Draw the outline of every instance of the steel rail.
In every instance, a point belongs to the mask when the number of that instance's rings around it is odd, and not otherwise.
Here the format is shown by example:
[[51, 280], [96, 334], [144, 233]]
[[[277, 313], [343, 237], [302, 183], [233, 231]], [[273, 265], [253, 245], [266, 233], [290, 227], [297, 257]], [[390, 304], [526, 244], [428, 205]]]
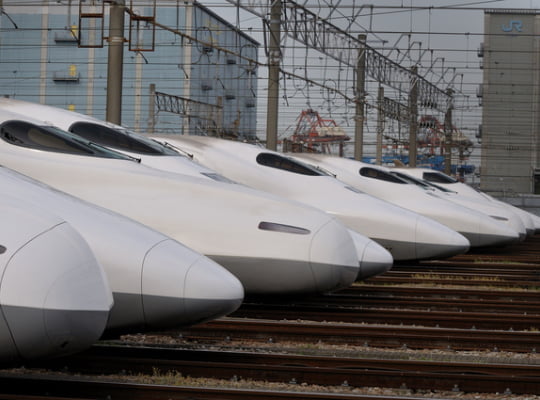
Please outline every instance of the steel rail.
[[522, 301], [530, 303], [539, 303], [540, 291], [512, 290], [493, 290], [493, 288], [472, 288], [438, 287], [404, 286], [395, 286], [372, 284], [362, 284], [355, 284], [350, 287], [334, 293], [336, 295], [360, 296], [369, 295], [376, 293], [387, 296], [407, 296], [425, 299], [433, 298], [454, 299], [471, 299], [483, 301], [496, 300], [501, 299], [509, 301]]
[[482, 330], [478, 329], [456, 329], [386, 325], [374, 325], [339, 323], [312, 323], [304, 321], [279, 321], [242, 319], [226, 317], [221, 319], [178, 331], [174, 330], [159, 333], [172, 336], [201, 341], [209, 340], [214, 341], [242, 340], [246, 339], [263, 342], [280, 342], [289, 341], [307, 343], [342, 344], [353, 346], [362, 346], [391, 348], [473, 350], [484, 351], [535, 352], [540, 348], [540, 332], [536, 331], [526, 332]]
[[108, 399], [121, 400], [238, 400], [281, 400], [285, 399], [300, 400], [426, 400], [422, 398], [406, 396], [362, 395], [355, 394], [321, 393], [302, 391], [283, 391], [213, 388], [203, 387], [138, 384], [114, 382], [107, 382], [99, 380], [68, 379], [55, 376], [31, 376], [7, 374], [0, 374], [0, 395], [1, 399], [20, 400], [50, 400], [55, 398], [66, 400]]
[[355, 387], [384, 387], [399, 388], [404, 386], [414, 390], [452, 390], [457, 388], [461, 391], [489, 393], [509, 391], [516, 394], [540, 393], [540, 365], [508, 364], [490, 364], [447, 361], [392, 360], [343, 357], [315, 356], [238, 351], [191, 350], [151, 347], [124, 347], [106, 345], [94, 347], [88, 351], [58, 360], [52, 360], [42, 364], [50, 369], [68, 370], [73, 373], [96, 375], [115, 374], [119, 371], [127, 371], [131, 374], [152, 374], [156, 368], [163, 374], [177, 372], [189, 377], [221, 379], [245, 379], [286, 383], [297, 382], [298, 384], [336, 386], [344, 384]]
[[405, 276], [398, 276], [395, 274], [384, 274], [378, 276], [369, 278], [366, 282], [368, 283], [385, 284], [412, 284], [417, 283], [437, 285], [457, 285], [486, 287], [487, 286], [507, 288], [514, 288], [535, 289], [540, 285], [540, 281], [538, 279], [532, 280], [526, 280], [506, 281], [502, 279], [492, 280], [479, 277], [464, 278], [460, 276], [452, 277], [443, 276], [437, 277], [419, 277], [417, 278]]
[[506, 278], [507, 274], [509, 278], [520, 277], [538, 277], [538, 272], [540, 264], [518, 264], [488, 263], [475, 263], [452, 261], [454, 262], [446, 264], [442, 263], [419, 263], [416, 265], [411, 265], [395, 264], [389, 272], [396, 273], [412, 273], [419, 274], [426, 270], [439, 273], [458, 274], [464, 273], [468, 275], [475, 275], [483, 276], [491, 274], [496, 275], [502, 275]]
[[266, 300], [262, 304], [255, 298], [249, 299], [244, 302], [244, 307], [251, 305], [260, 305], [286, 304], [291, 303], [295, 305], [317, 307], [339, 307], [344, 309], [351, 308], [387, 308], [414, 309], [432, 311], [485, 312], [493, 313], [534, 314], [540, 315], [540, 302], [502, 299], [464, 299], [454, 298], [414, 297], [368, 293], [365, 296], [357, 295], [335, 294], [323, 296], [317, 296], [288, 300], [290, 301]]
[[362, 324], [382, 324], [431, 326], [464, 329], [514, 330], [518, 331], [533, 330], [540, 328], [540, 315], [528, 314], [524, 312], [507, 314], [503, 313], [469, 312], [434, 310], [424, 310], [373, 308], [347, 308], [340, 306], [334, 306], [326, 304], [318, 306], [287, 304], [253, 304], [245, 303], [236, 311], [229, 315], [238, 318], [251, 318], [276, 320], [285, 319], [292, 320], [344, 322]]

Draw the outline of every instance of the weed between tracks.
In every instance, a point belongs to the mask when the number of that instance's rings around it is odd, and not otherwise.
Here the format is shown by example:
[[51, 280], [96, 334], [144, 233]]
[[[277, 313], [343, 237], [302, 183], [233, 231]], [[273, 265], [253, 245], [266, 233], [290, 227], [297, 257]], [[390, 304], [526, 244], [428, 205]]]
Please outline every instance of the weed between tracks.
[[519, 265], [531, 265], [531, 263], [515, 261], [505, 260], [500, 260], [489, 258], [477, 258], [473, 260], [473, 263], [479, 263], [498, 264]]
[[498, 277], [475, 277], [455, 276], [451, 275], [431, 274], [427, 274], [418, 273], [410, 275], [414, 279], [423, 279], [434, 280], [447, 281], [445, 280], [452, 281], [478, 281], [492, 283], [496, 283], [502, 280]]
[[238, 351], [305, 355], [310, 356], [319, 356], [411, 360], [451, 362], [492, 363], [523, 364], [540, 365], [540, 353], [535, 352], [527, 353], [514, 353], [499, 351], [480, 350], [476, 351], [456, 351], [449, 349], [411, 349], [403, 348], [398, 350], [389, 348], [340, 344], [329, 344], [322, 341], [314, 342], [275, 341], [269, 342], [252, 341], [243, 339], [221, 341], [217, 340], [211, 342], [201, 343], [182, 337], [175, 337], [164, 334], [136, 334], [136, 335], [123, 335], [119, 341], [104, 342], [109, 345], [149, 346], [184, 349], [227, 350]]
[[[327, 393], [380, 396], [394, 396], [431, 399], [451, 400], [455, 399], [468, 400], [540, 400], [540, 395], [515, 395], [504, 393], [465, 393], [457, 391], [414, 390], [403, 388], [357, 387], [350, 386], [346, 382], [338, 386], [325, 386], [309, 384], [305, 382], [279, 383], [246, 379], [240, 376], [234, 376], [230, 380], [207, 378], [195, 378], [183, 375], [178, 371], [163, 372], [156, 368], [151, 375], [122, 373], [118, 375], [101, 375], [97, 376], [81, 374], [76, 375], [76, 379], [97, 382], [115, 382], [154, 385], [165, 385], [170, 386], [252, 390], [317, 393]], [[44, 376], [66, 377], [70, 379], [73, 375], [66, 372], [20, 368], [2, 371], [5, 375], [11, 373], [15, 375], [30, 374], [36, 374]]]
[[[528, 286], [524, 287], [514, 286], [497, 286], [495, 280], [489, 281], [485, 280], [486, 284], [479, 285], [472, 287], [465, 284], [462, 285], [454, 283], [451, 284], [445, 281], [450, 281], [451, 278], [442, 279], [436, 278], [432, 278], [432, 280], [438, 280], [438, 282], [426, 282], [404, 283], [399, 283], [377, 282], [377, 286], [382, 286], [390, 288], [394, 287], [413, 288], [434, 288], [468, 290], [472, 292], [476, 290], [508, 291], [509, 292], [536, 292], [540, 291], [540, 286]], [[351, 286], [372, 286], [374, 283], [358, 281]], [[461, 281], [466, 282], [467, 278], [463, 278]], [[453, 279], [455, 283], [457, 279]], [[424, 279], [428, 279], [425, 276]], [[470, 280], [473, 278], [468, 278]]]
[[[324, 393], [381, 396], [394, 396], [433, 399], [492, 400], [540, 400], [540, 396], [534, 395], [516, 395], [501, 393], [466, 393], [455, 391], [412, 390], [405, 388], [355, 387], [350, 386], [345, 382], [339, 386], [328, 386], [314, 385], [303, 382], [285, 383], [278, 383], [245, 379], [240, 376], [235, 376], [229, 380], [206, 378], [193, 378], [189, 376], [185, 376], [176, 371], [165, 373], [155, 368], [152, 375], [120, 375], [116, 376], [110, 375], [99, 377], [97, 380], [114, 381], [154, 385], [161, 385], [195, 387], [236, 389], [293, 392]], [[96, 380], [95, 377], [88, 377], [82, 376], [78, 378]]]

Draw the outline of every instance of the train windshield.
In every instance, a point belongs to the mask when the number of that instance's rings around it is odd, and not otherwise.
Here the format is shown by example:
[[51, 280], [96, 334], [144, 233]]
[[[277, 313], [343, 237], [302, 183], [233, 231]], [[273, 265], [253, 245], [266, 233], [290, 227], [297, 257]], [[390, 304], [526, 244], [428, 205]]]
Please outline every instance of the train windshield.
[[457, 193], [456, 191], [449, 189], [446, 187], [439, 185], [436, 184], [432, 182], [425, 180], [424, 182], [440, 191], [447, 193]]
[[232, 184], [236, 184], [236, 182], [222, 175], [215, 172], [201, 172], [201, 174], [213, 180], [220, 182], [228, 183]]
[[45, 151], [87, 156], [131, 160], [135, 159], [108, 149], [102, 146], [85, 140], [75, 135], [52, 126], [42, 126], [23, 121], [16, 120], [12, 120], [3, 123], [0, 127], [0, 135], [3, 140], [14, 145]]
[[88, 122], [75, 122], [69, 129], [69, 131], [86, 139], [104, 146], [133, 153], [149, 155], [172, 155], [177, 156], [181, 155], [177, 151], [158, 142], [135, 133], [121, 127], [111, 127], [99, 124]]
[[428, 181], [431, 182], [446, 184], [456, 183], [459, 182], [455, 179], [447, 175], [441, 173], [435, 172], [423, 172], [423, 178]]
[[393, 171], [392, 174], [393, 174], [406, 181], [422, 188], [425, 190], [435, 190], [435, 188], [425, 181], [415, 178], [407, 174], [402, 173]]
[[394, 175], [382, 170], [376, 168], [366, 167], [362, 167], [359, 171], [359, 175], [366, 177], [383, 181], [391, 182], [392, 183], [407, 184], [409, 183], [400, 178]]
[[258, 154], [256, 160], [258, 164], [269, 167], [284, 170], [295, 173], [304, 175], [317, 176], [325, 176], [326, 174], [319, 170], [310, 166], [291, 159], [277, 154], [263, 152]]

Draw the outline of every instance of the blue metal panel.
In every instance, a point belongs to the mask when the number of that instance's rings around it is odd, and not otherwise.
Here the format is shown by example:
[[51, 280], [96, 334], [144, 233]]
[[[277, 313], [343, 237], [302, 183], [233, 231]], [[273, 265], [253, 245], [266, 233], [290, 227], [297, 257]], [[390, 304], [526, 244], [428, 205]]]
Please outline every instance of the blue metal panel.
[[[248, 71], [248, 62], [241, 58], [200, 43], [193, 43], [172, 32], [157, 27], [154, 52], [145, 52], [139, 55], [125, 48], [124, 55], [122, 110], [122, 124], [131, 127], [138, 125], [143, 132], [148, 125], [150, 103], [149, 86], [155, 84], [156, 91], [178, 96], [185, 96], [185, 85], [189, 84], [189, 95], [191, 99], [215, 105], [222, 105], [223, 128], [228, 132], [242, 135], [255, 134], [256, 122], [256, 109], [245, 105], [256, 99], [256, 76]], [[18, 24], [18, 29], [9, 29], [10, 23], [5, 16], [1, 16], [3, 29], [0, 50], [0, 94], [31, 101], [39, 101], [40, 83], [45, 85], [45, 103], [90, 114], [105, 119], [108, 48], [105, 42], [104, 48], [78, 48], [75, 42], [69, 41], [70, 27], [66, 27], [70, 20], [77, 24], [77, 15], [71, 15], [66, 22], [66, 7], [52, 4], [48, 9], [47, 49], [41, 49], [41, 31], [42, 18], [41, 14], [14, 14], [6, 7], [10, 16]], [[207, 9], [199, 6], [193, 8], [193, 32], [185, 32], [186, 22], [186, 9], [182, 6], [159, 6], [155, 18], [159, 23], [205, 41], [223, 49], [228, 49], [256, 61], [258, 43], [253, 40]], [[181, 119], [178, 115], [162, 112], [157, 115], [156, 132], [180, 132]], [[189, 133], [201, 133], [207, 122], [193, 118], [190, 122]], [[46, 71], [45, 83], [40, 78], [42, 50], [45, 50]], [[183, 54], [187, 46], [191, 46], [191, 62], [187, 64]], [[103, 24], [107, 28], [109, 23], [106, 14]], [[126, 37], [128, 37], [128, 17], [126, 16]]]

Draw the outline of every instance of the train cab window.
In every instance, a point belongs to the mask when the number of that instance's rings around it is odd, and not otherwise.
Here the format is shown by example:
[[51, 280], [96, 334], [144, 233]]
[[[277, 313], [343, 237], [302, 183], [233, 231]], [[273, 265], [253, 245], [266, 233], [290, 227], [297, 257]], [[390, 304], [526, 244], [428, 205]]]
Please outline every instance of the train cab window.
[[205, 176], [213, 180], [220, 182], [235, 184], [236, 182], [220, 174], [213, 172], [201, 172], [201, 175]]
[[99, 146], [91, 144], [76, 136], [52, 126], [39, 126], [28, 122], [16, 120], [12, 120], [3, 123], [0, 127], [0, 137], [5, 141], [14, 145], [45, 151], [55, 152], [78, 155], [123, 159], [133, 159], [131, 158]]
[[426, 181], [424, 182], [426, 182], [431, 186], [435, 188], [440, 191], [447, 193], [457, 193], [457, 192], [440, 185], [438, 185], [432, 182]]
[[393, 171], [392, 174], [412, 184], [416, 185], [425, 189], [431, 189], [430, 185], [426, 182], [422, 180], [413, 177], [407, 174], [402, 173]]
[[324, 175], [322, 172], [314, 168], [291, 159], [276, 154], [270, 153], [258, 153], [256, 160], [258, 164], [269, 167], [284, 170], [295, 173], [305, 175], [316, 176], [320, 176]]
[[428, 181], [431, 182], [446, 184], [457, 183], [458, 181], [451, 177], [447, 175], [435, 172], [424, 172], [423, 174], [423, 178]]
[[89, 122], [75, 122], [69, 129], [69, 131], [88, 140], [101, 145], [119, 150], [123, 150], [140, 154], [153, 155], [179, 155], [176, 151], [146, 137], [134, 133], [120, 127], [114, 128]]
[[374, 179], [390, 182], [392, 183], [407, 184], [407, 182], [385, 171], [380, 170], [376, 168], [363, 167], [359, 170], [359, 174], [362, 176]]

